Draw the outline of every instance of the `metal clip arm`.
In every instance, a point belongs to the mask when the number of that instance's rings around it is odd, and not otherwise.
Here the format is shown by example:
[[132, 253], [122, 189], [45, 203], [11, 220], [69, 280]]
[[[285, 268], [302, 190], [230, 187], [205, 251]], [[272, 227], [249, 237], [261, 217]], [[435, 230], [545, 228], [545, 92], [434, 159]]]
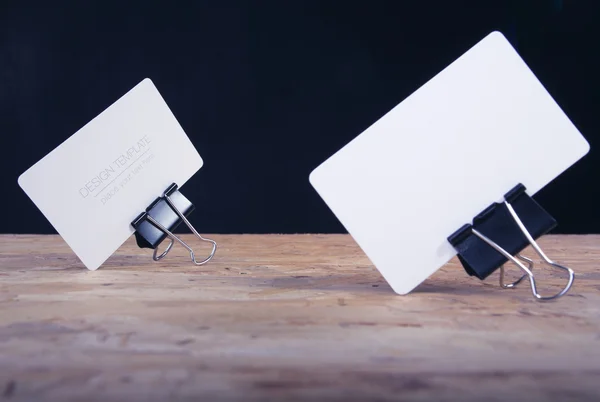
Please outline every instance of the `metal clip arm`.
[[510, 288], [514, 287], [519, 283], [527, 276], [530, 282], [532, 292], [535, 298], [542, 301], [552, 300], [560, 297], [567, 293], [572, 286], [574, 279], [574, 271], [570, 268], [559, 264], [549, 259], [533, 238], [522, 222], [509, 202], [505, 200], [504, 204], [517, 225], [532, 247], [544, 262], [551, 266], [568, 272], [568, 281], [565, 287], [559, 292], [550, 296], [543, 296], [538, 293], [534, 275], [532, 271], [533, 265], [533, 261], [523, 256], [517, 255], [517, 257], [526, 262], [529, 266], [526, 266], [518, 259], [509, 253], [496, 243], [475, 229], [471, 229], [474, 234], [521, 269], [525, 274], [518, 280], [510, 284], [504, 284], [504, 271], [502, 266], [500, 284], [505, 288]]
[[[178, 186], [174, 183], [167, 188], [161, 198], [157, 198], [145, 211], [132, 222], [132, 226], [136, 229], [136, 239], [140, 247], [149, 248], [154, 248], [153, 259], [158, 261], [165, 257], [171, 250], [176, 241], [189, 251], [192, 262], [196, 265], [203, 265], [210, 261], [216, 253], [217, 243], [213, 240], [202, 237], [189, 221], [185, 215], [190, 213], [194, 209], [192, 204], [178, 191]], [[188, 227], [201, 241], [212, 243], [212, 249], [209, 255], [201, 261], [198, 261], [192, 248], [180, 238], [172, 232], [181, 222], [184, 222]], [[170, 242], [164, 251], [159, 254], [158, 248], [161, 242], [168, 237]]]

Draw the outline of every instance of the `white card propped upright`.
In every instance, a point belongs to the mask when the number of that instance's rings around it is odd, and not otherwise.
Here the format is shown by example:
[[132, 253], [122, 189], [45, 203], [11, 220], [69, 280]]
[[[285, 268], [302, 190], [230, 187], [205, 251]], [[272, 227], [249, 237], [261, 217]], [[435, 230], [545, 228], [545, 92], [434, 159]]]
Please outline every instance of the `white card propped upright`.
[[529, 198], [587, 153], [590, 146], [502, 34], [495, 31], [486, 37], [314, 170], [309, 177], [312, 185], [395, 291], [406, 295], [458, 253], [447, 238], [492, 204], [504, 202], [503, 196], [517, 185], [522, 183]]
[[21, 175], [18, 180], [19, 184], [89, 270], [96, 270], [135, 231], [129, 223], [172, 183], [183, 184], [202, 167], [203, 161], [184, 131], [150, 79], [145, 79], [104, 111]]

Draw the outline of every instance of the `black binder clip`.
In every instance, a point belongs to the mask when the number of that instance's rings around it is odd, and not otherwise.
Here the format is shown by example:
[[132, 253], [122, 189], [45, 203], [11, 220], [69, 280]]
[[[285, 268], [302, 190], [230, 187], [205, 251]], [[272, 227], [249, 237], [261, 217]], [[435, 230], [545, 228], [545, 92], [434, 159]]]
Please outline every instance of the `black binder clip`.
[[[483, 280], [500, 267], [500, 285], [504, 288], [513, 288], [528, 276], [534, 297], [539, 300], [552, 300], [564, 295], [572, 286], [574, 279], [574, 270], [551, 261], [538, 245], [535, 240], [553, 229], [556, 225], [555, 219], [550, 215], [534, 200], [525, 192], [526, 188], [522, 184], [518, 184], [504, 196], [504, 203], [494, 203], [475, 217], [472, 224], [467, 224], [463, 226], [450, 236], [448, 240], [457, 251], [459, 260], [468, 274]], [[550, 296], [542, 296], [538, 293], [534, 276], [532, 271], [534, 264], [532, 260], [519, 254], [529, 244], [546, 264], [568, 272], [569, 277], [567, 285], [558, 293]], [[504, 281], [504, 264], [510, 260], [525, 273], [516, 281], [507, 285]]]
[[[192, 262], [197, 265], [203, 265], [210, 261], [216, 252], [217, 244], [215, 241], [201, 236], [192, 225], [187, 218], [194, 209], [193, 204], [178, 191], [178, 186], [174, 183], [165, 190], [162, 196], [158, 198], [147, 207], [145, 212], [141, 213], [131, 224], [135, 230], [136, 242], [140, 248], [149, 248], [154, 249], [153, 258], [156, 262], [167, 256], [175, 241], [179, 243], [189, 251]], [[197, 261], [194, 252], [191, 247], [178, 237], [173, 232], [182, 222], [186, 224], [193, 233], [202, 241], [208, 242], [212, 244], [212, 250], [209, 256], [201, 261]], [[165, 251], [158, 255], [158, 247], [167, 237], [171, 240]]]

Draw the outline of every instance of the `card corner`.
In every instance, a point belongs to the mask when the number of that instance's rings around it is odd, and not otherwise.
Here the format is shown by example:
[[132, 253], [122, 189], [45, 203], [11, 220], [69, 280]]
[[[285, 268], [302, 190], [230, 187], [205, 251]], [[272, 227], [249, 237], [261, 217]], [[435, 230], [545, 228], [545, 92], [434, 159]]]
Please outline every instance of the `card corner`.
[[25, 172], [24, 172], [18, 176], [17, 181], [18, 184], [20, 188], [24, 190], [24, 184], [25, 176], [27, 172], [26, 170]]
[[389, 282], [388, 282], [393, 291], [398, 295], [403, 296], [405, 296], [412, 292], [416, 286], [412, 287], [396, 286]]
[[487, 38], [492, 39], [507, 41], [509, 41], [508, 40], [504, 34], [499, 30], [492, 30], [487, 36]]
[[583, 148], [583, 152], [582, 156], [585, 156], [590, 152], [591, 148], [589, 141], [586, 141], [588, 140], [584, 138], [583, 141], [584, 143]]
[[103, 262], [98, 263], [98, 262], [89, 263], [84, 261], [83, 260], [78, 254], [78, 256], [79, 258], [88, 271], [94, 271], [98, 270], [103, 263]]
[[313, 169], [308, 176], [309, 183], [314, 187], [315, 187], [316, 175], [317, 175], [318, 167], [314, 169]]
[[204, 161], [202, 157], [196, 149], [195, 155], [197, 159], [197, 165], [196, 172], [200, 170], [204, 165]]
[[154, 87], [155, 87], [155, 85], [151, 78], [147, 77], [140, 82], [140, 84], [146, 85], [150, 85]]

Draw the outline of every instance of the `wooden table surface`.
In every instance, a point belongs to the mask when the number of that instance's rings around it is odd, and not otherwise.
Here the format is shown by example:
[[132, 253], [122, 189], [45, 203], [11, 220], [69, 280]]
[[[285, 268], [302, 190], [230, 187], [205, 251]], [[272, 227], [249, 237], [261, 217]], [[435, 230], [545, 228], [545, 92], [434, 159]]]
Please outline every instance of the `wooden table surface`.
[[[547, 236], [540, 241], [550, 257], [572, 267], [577, 274], [573, 290], [557, 302], [534, 302], [528, 284], [513, 290], [500, 290], [497, 273], [484, 282], [467, 276], [454, 259], [408, 296], [396, 296], [348, 235], [214, 235], [220, 246], [213, 261], [204, 267], [192, 266], [184, 249], [176, 245], [162, 263], [152, 262], [150, 250], [137, 249], [132, 238], [96, 272], [87, 271], [58, 236], [0, 236], [0, 397], [5, 400], [34, 401], [282, 400], [358, 401], [363, 400], [402, 400], [475, 401], [600, 400], [600, 236]], [[542, 283], [560, 285], [561, 278], [539, 268]], [[398, 265], [402, 264], [402, 246], [398, 246]], [[183, 238], [197, 245], [192, 236]]]

